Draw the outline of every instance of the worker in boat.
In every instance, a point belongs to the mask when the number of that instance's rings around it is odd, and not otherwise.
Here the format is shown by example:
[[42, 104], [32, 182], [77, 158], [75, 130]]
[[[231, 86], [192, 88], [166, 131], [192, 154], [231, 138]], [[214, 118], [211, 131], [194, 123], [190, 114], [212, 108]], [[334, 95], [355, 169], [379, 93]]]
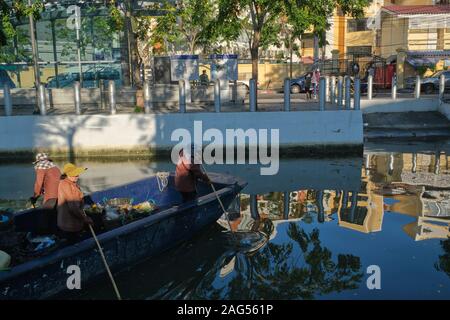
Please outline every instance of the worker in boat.
[[46, 153], [39, 153], [35, 156], [37, 161], [33, 162], [35, 170], [35, 179], [33, 196], [28, 199], [34, 207], [39, 197], [43, 197], [42, 205], [40, 207], [42, 210], [39, 215], [35, 227], [35, 231], [42, 234], [52, 233], [56, 232], [56, 221], [57, 217], [56, 213], [56, 209], [58, 194], [58, 190], [61, 174], [60, 170], [53, 162]]
[[199, 162], [194, 160], [202, 160], [197, 158], [194, 152], [194, 148], [195, 147], [191, 146], [191, 151], [189, 155], [185, 153], [183, 149], [179, 151], [179, 159], [176, 167], [175, 180], [175, 188], [182, 194], [183, 202], [187, 202], [197, 198], [196, 181], [200, 179], [210, 184], [211, 182], [209, 178], [201, 169]]
[[74, 243], [80, 241], [83, 237], [83, 231], [88, 224], [93, 225], [92, 219], [85, 214], [83, 210], [84, 203], [83, 199], [84, 197], [77, 182], [81, 173], [86, 172], [86, 168], [78, 167], [71, 163], [64, 164], [64, 166], [58, 190], [57, 223], [60, 232], [60, 236], [68, 240], [69, 243]]
[[48, 209], [55, 209], [56, 207], [58, 195], [58, 188], [60, 180], [61, 173], [59, 169], [48, 156], [48, 154], [44, 153], [38, 153], [36, 156], [36, 160], [37, 161], [33, 162], [36, 176], [34, 186], [34, 192], [33, 196], [29, 199], [33, 206], [36, 204], [37, 200], [40, 196], [43, 196], [43, 200], [41, 208]]

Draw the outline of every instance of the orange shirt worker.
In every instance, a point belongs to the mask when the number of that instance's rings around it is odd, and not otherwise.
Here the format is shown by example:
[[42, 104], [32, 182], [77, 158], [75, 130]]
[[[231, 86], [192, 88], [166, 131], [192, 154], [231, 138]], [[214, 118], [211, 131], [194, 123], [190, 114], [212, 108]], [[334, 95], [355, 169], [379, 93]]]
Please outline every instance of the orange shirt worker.
[[63, 175], [60, 182], [58, 190], [57, 225], [61, 232], [61, 236], [69, 241], [69, 243], [73, 243], [82, 239], [81, 234], [87, 224], [93, 225], [92, 219], [86, 216], [83, 210], [84, 203], [83, 198], [83, 194], [77, 182], [80, 175], [81, 174], [86, 171], [86, 168], [78, 167], [71, 163], [67, 163], [63, 169]]

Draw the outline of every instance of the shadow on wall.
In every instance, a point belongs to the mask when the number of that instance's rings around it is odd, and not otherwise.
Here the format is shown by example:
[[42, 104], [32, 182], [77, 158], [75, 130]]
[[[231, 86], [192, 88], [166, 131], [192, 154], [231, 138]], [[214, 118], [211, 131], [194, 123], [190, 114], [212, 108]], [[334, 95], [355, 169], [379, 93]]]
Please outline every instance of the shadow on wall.
[[[43, 148], [39, 146], [50, 146], [49, 149], [57, 151], [57, 153], [65, 153], [69, 161], [73, 162], [75, 159], [76, 147], [74, 143], [77, 131], [85, 127], [88, 122], [89, 124], [90, 130], [102, 131], [104, 127], [108, 125], [110, 121], [107, 117], [90, 116], [86, 115], [84, 116], [73, 116], [65, 117], [58, 122], [56, 117], [48, 116], [32, 122], [35, 127], [26, 131], [31, 133], [30, 140], [33, 141], [34, 150], [38, 151]], [[34, 136], [34, 132], [40, 132], [39, 136]], [[95, 119], [95, 121], [90, 121], [91, 119]]]

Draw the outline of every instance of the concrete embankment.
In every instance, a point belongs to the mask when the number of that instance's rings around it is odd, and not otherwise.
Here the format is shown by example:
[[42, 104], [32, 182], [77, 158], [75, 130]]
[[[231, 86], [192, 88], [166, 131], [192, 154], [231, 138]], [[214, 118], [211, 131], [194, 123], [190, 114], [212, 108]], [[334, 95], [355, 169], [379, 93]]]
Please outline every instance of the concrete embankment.
[[[173, 146], [177, 144], [179, 140], [171, 141], [172, 134], [176, 129], [185, 128], [194, 139], [194, 122], [201, 121], [202, 131], [212, 128], [223, 137], [223, 143], [227, 142], [227, 148], [231, 141], [226, 141], [226, 129], [256, 130], [261, 136], [266, 128], [267, 143], [271, 144], [271, 130], [279, 130], [279, 144], [281, 156], [292, 154], [296, 156], [303, 155], [308, 156], [316, 154], [325, 155], [362, 154], [363, 128], [361, 111], [343, 111], [268, 112], [235, 112], [219, 113], [153, 114], [90, 115], [26, 116], [0, 117], [0, 157], [5, 158], [29, 158], [32, 153], [39, 151], [46, 151], [51, 153], [53, 157], [92, 156], [156, 156], [163, 154], [167, 155]], [[204, 139], [203, 145], [215, 144], [220, 141], [209, 142]]]

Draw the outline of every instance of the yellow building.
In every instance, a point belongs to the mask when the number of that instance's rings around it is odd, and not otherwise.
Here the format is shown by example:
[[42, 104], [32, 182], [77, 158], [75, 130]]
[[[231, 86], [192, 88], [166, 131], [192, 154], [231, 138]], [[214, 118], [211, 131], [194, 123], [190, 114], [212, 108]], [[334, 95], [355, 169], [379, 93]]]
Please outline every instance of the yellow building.
[[[399, 50], [408, 51], [421, 51], [444, 50], [450, 49], [450, 1], [446, 0], [373, 0], [364, 12], [364, 18], [358, 19], [344, 15], [338, 7], [329, 21], [330, 27], [325, 36], [327, 45], [319, 49], [319, 57], [328, 59], [360, 57], [380, 56], [384, 58], [388, 58], [397, 54]], [[302, 39], [300, 52], [304, 60], [311, 63], [311, 59], [314, 55], [314, 38], [312, 30], [304, 35]]]
[[[392, 55], [396, 55], [399, 50], [410, 51], [419, 51], [442, 50], [450, 49], [450, 17], [450, 6], [446, 5], [431, 5], [424, 4], [432, 1], [396, 1], [394, 5], [387, 5], [382, 7], [381, 18], [381, 35], [380, 52], [382, 57], [388, 57]], [[398, 5], [397, 2], [406, 3], [421, 3], [421, 5]]]
[[[333, 54], [338, 52], [340, 56], [356, 54], [357, 55], [366, 55], [379, 54], [377, 47], [377, 37], [379, 26], [379, 21], [378, 16], [385, 1], [381, 0], [373, 0], [364, 12], [364, 17], [359, 19], [344, 15], [338, 7], [329, 21], [330, 27], [325, 36], [327, 45], [320, 49], [319, 57], [325, 56], [327, 58], [332, 58]], [[312, 31], [306, 33], [302, 39], [301, 52], [302, 57], [313, 57], [314, 53], [314, 39]]]

